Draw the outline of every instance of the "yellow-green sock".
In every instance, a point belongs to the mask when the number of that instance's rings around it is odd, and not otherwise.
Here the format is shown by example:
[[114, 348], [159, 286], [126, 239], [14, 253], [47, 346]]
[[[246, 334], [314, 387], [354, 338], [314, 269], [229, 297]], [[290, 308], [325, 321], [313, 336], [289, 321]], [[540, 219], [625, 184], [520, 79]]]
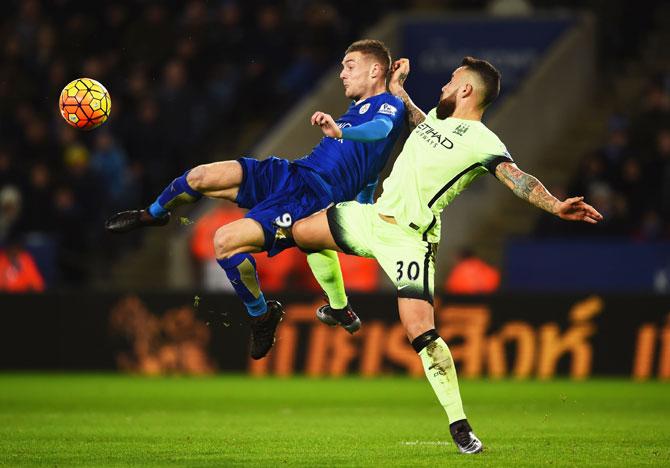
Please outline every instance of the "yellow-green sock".
[[455, 366], [448, 346], [435, 330], [431, 330], [414, 339], [412, 344], [417, 351], [422, 361], [425, 373], [437, 397], [447, 414], [450, 423], [461, 420], [466, 419], [461, 400]]
[[343, 279], [338, 257], [336, 252], [332, 250], [325, 250], [315, 253], [311, 253], [307, 255], [307, 260], [314, 276], [328, 297], [329, 303], [332, 308], [339, 309], [345, 308], [348, 302], [344, 286]]

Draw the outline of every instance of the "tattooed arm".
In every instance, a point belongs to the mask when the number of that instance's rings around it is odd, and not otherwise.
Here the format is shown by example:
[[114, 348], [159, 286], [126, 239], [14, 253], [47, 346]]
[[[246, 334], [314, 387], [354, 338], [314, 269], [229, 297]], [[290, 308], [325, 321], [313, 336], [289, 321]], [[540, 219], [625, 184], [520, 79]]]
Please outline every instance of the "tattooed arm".
[[537, 178], [522, 171], [513, 162], [504, 162], [497, 165], [495, 172], [496, 177], [519, 197], [540, 208], [565, 220], [582, 221], [593, 224], [603, 219], [602, 215], [591, 206], [583, 201], [583, 197], [575, 197], [560, 201], [551, 194]]
[[539, 180], [533, 176], [522, 171], [514, 163], [508, 162], [502, 162], [496, 168], [495, 175], [500, 181], [513, 191], [515, 195], [548, 212], [555, 214], [560, 201], [550, 194]]
[[408, 123], [411, 131], [418, 125], [425, 120], [426, 114], [419, 108], [415, 105], [403, 87], [410, 70], [409, 64], [409, 60], [404, 58], [396, 61], [392, 64], [391, 70], [392, 74], [389, 83], [389, 91], [403, 101], [407, 110]]

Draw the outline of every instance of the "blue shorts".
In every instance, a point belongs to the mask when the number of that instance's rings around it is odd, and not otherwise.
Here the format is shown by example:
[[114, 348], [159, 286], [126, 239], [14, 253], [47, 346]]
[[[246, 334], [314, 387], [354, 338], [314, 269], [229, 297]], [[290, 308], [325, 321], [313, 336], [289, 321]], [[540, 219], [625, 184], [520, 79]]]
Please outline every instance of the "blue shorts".
[[286, 160], [275, 157], [271, 157], [262, 161], [245, 157], [237, 159], [243, 170], [243, 176], [236, 201], [238, 206], [251, 210], [244, 216], [253, 219], [261, 224], [265, 237], [264, 250], [268, 252], [268, 256], [273, 256], [288, 248], [296, 245], [289, 233], [291, 225], [296, 221], [328, 207], [331, 203], [331, 197], [314, 189], [314, 183], [309, 179], [311, 172], [307, 169], [293, 164]]

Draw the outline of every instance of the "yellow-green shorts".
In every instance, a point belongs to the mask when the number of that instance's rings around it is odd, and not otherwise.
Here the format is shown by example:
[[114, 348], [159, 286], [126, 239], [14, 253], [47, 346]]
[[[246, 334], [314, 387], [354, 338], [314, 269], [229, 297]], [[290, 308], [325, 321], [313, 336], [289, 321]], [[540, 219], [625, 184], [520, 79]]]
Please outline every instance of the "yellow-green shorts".
[[435, 256], [437, 245], [429, 243], [420, 235], [403, 230], [400, 226], [387, 222], [380, 218], [373, 205], [353, 201], [340, 203], [328, 209], [327, 216], [330, 230], [336, 243], [342, 251], [348, 254], [364, 257], [375, 258], [397, 289], [398, 297], [422, 299], [433, 303]]

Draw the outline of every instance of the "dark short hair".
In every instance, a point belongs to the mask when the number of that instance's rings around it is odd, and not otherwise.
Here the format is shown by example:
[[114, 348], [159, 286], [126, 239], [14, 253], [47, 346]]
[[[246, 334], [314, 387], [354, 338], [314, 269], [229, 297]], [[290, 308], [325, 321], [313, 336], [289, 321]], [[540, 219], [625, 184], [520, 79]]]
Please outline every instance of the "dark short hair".
[[480, 77], [485, 87], [483, 97], [479, 107], [485, 108], [495, 100], [499, 94], [501, 78], [501, 74], [492, 64], [485, 60], [475, 58], [470, 56], [465, 56], [462, 61], [461, 66], [464, 66], [473, 71]]
[[345, 52], [345, 55], [354, 52], [360, 52], [363, 54], [372, 56], [375, 60], [379, 62], [383, 69], [383, 72], [385, 76], [389, 73], [392, 61], [390, 51], [383, 42], [373, 39], [365, 39], [354, 42], [350, 45]]

